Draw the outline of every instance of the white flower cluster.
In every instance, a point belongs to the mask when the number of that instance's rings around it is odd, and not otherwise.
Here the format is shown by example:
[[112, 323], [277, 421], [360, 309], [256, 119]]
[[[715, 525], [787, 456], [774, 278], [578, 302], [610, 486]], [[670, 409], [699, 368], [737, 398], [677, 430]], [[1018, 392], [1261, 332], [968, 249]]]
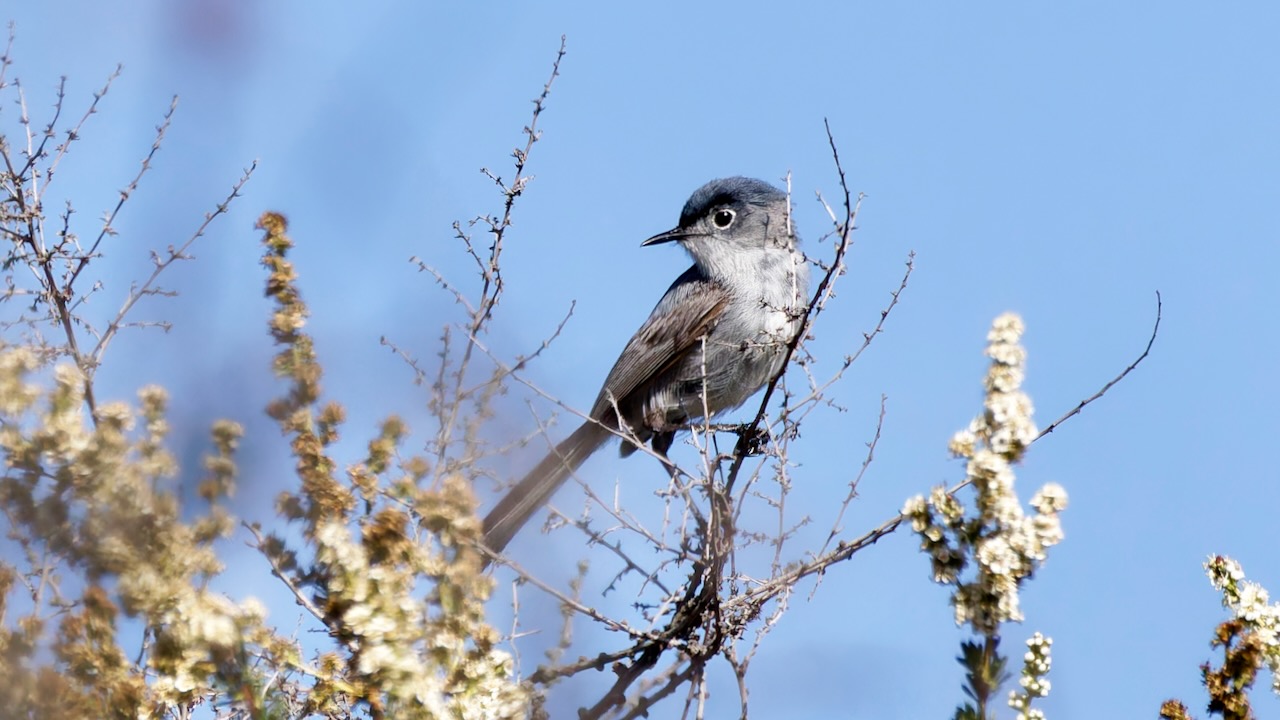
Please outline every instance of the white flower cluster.
[[1223, 594], [1223, 606], [1230, 610], [1235, 618], [1243, 623], [1262, 643], [1267, 664], [1273, 675], [1272, 690], [1280, 695], [1280, 603], [1270, 603], [1268, 591], [1257, 583], [1244, 579], [1244, 571], [1238, 562], [1226, 556], [1215, 555], [1209, 557], [1204, 566], [1213, 586]]
[[[328, 586], [330, 605], [342, 608], [342, 627], [353, 635], [359, 647], [358, 672], [378, 680], [383, 691], [400, 702], [423, 709], [428, 717], [489, 718], [521, 716], [527, 699], [520, 685], [511, 678], [512, 664], [509, 654], [493, 648], [486, 653], [468, 653], [468, 637], [460, 623], [433, 622], [427, 601], [414, 596], [415, 571], [423, 572], [436, 562], [424, 546], [412, 543], [413, 554], [402, 567], [370, 562], [366, 547], [353, 538], [350, 529], [340, 522], [330, 520], [319, 523], [316, 529], [317, 559], [328, 567], [331, 579]], [[455, 685], [461, 680], [466, 690]]]
[[226, 597], [204, 590], [190, 588], [174, 599], [174, 606], [160, 617], [160, 646], [151, 665], [157, 675], [152, 690], [168, 702], [180, 702], [192, 693], [209, 691], [208, 679], [217, 662], [234, 656], [261, 627], [266, 617], [266, 610], [256, 598], [248, 598], [238, 605]]
[[1022, 691], [1011, 691], [1009, 705], [1018, 711], [1017, 720], [1044, 720], [1045, 716], [1042, 710], [1031, 708], [1032, 700], [1047, 696], [1051, 686], [1050, 681], [1046, 677], [1051, 668], [1051, 654], [1052, 639], [1037, 632], [1027, 640], [1028, 649], [1024, 656], [1024, 661], [1020, 681]]
[[[1045, 560], [1047, 548], [1060, 542], [1063, 536], [1058, 513], [1067, 507], [1067, 494], [1059, 484], [1048, 484], [1033, 496], [1031, 503], [1037, 514], [1027, 516], [1015, 491], [1013, 466], [1036, 436], [1030, 399], [1021, 391], [1026, 354], [1019, 342], [1024, 327], [1017, 315], [1005, 314], [994, 321], [986, 354], [993, 360], [985, 382], [986, 396], [983, 414], [954, 436], [949, 447], [955, 456], [967, 459], [966, 475], [977, 492], [977, 517], [967, 518], [965, 505], [941, 487], [934, 489], [927, 500], [922, 495], [907, 500], [902, 512], [922, 539], [921, 548], [931, 556], [935, 582], [957, 585], [952, 598], [958, 625], [969, 621], [980, 634], [993, 635], [1001, 622], [1022, 620], [1017, 586]], [[971, 558], [977, 564], [976, 577], [963, 583], [959, 576]]]
[[972, 428], [981, 434], [992, 451], [1015, 460], [1022, 452], [1036, 437], [1037, 430], [1032, 420], [1033, 408], [1029, 397], [1020, 390], [1025, 376], [1026, 352], [1019, 341], [1025, 329], [1020, 316], [1006, 312], [995, 320], [988, 335], [987, 355], [992, 361], [985, 383], [986, 395], [984, 416], [975, 421], [978, 427]]
[[[0, 341], [0, 452], [8, 464], [0, 490], [9, 506], [33, 510], [10, 514], [15, 538], [32, 537], [47, 549], [33, 573], [60, 574], [62, 565], [86, 573], [82, 598], [70, 603], [60, 591], [45, 603], [50, 624], [67, 612], [49, 646], [73, 658], [92, 656], [86, 671], [63, 675], [77, 693], [138, 695], [138, 717], [188, 714], [192, 704], [209, 698], [235, 703], [225, 690], [251, 687], [260, 677], [270, 684], [292, 669], [324, 681], [323, 704], [335, 693], [379, 694], [389, 717], [488, 720], [528, 716], [529, 691], [512, 676], [512, 656], [494, 648], [497, 633], [483, 621], [485, 592], [472, 562], [452, 562], [432, 545], [396, 533], [395, 512], [372, 517], [391, 519], [362, 536], [340, 511], [324, 515], [314, 532], [317, 565], [325, 574], [323, 611], [340, 621], [340, 641], [354, 659], [345, 666], [337, 653], [322, 654], [318, 671], [303, 666], [295, 643], [279, 637], [265, 625], [266, 611], [254, 598], [238, 603], [207, 589], [208, 580], [224, 570], [213, 543], [230, 532], [231, 520], [216, 507], [188, 525], [177, 497], [159, 481], [177, 475], [177, 463], [165, 448], [167, 399], [160, 387], [142, 389], [138, 411], [123, 403], [101, 403], [91, 426], [84, 417], [84, 375], [69, 364], [48, 370], [53, 387], [46, 391], [26, 380], [40, 366], [30, 349], [8, 349]], [[223, 422], [213, 432], [221, 454], [206, 466], [219, 485], [203, 497], [219, 497], [232, 489], [236, 466], [229, 456], [241, 429]], [[129, 664], [109, 628], [126, 616], [146, 626], [150, 638], [139, 666]], [[13, 659], [20, 663], [34, 656], [19, 649]]]
[[[176, 464], [162, 444], [168, 429], [163, 413], [167, 399], [162, 389], [151, 387], [141, 390], [139, 411], [122, 402], [101, 403], [97, 408], [94, 427], [84, 417], [84, 374], [72, 365], [60, 364], [51, 370], [52, 388], [46, 393], [25, 378], [39, 367], [29, 348], [9, 349], [0, 344], [0, 452], [9, 464], [9, 471], [31, 479], [19, 483], [7, 472], [5, 493], [32, 506], [38, 496], [41, 509], [20, 530], [40, 539], [41, 545], [58, 548], [45, 556], [49, 573], [58, 561], [113, 580], [109, 583], [89, 582], [80, 600], [63, 608], [103, 622], [121, 615], [139, 619], [154, 635], [144, 659], [149, 678], [147, 703], [176, 706], [210, 690], [210, 678], [260, 632], [266, 612], [252, 597], [239, 604], [205, 589], [205, 581], [223, 567], [211, 548], [211, 538], [223, 535], [221, 523], [214, 515], [205, 516], [203, 526], [182, 524], [177, 499], [158, 481], [176, 475]], [[44, 495], [37, 478], [57, 479], [58, 489]], [[94, 648], [106, 658], [118, 651], [109, 639]], [[37, 417], [30, 417], [39, 396], [45, 396]], [[141, 433], [132, 433], [139, 419], [146, 422]]]
[[40, 388], [34, 384], [30, 384], [25, 381], [26, 376], [39, 367], [38, 358], [29, 348], [10, 348], [0, 341], [0, 416], [13, 417], [21, 415], [36, 402], [40, 395]]

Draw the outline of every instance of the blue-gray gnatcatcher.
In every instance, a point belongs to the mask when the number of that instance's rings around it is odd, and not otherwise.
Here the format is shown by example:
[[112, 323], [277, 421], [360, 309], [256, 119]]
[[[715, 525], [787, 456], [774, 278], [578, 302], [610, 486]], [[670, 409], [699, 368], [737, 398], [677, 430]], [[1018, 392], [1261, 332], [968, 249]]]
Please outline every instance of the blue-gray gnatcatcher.
[[513, 536], [591, 454], [614, 435], [624, 436], [621, 453], [625, 457], [638, 449], [632, 440], [649, 443], [656, 452], [665, 456], [677, 430], [694, 420], [738, 407], [782, 370], [787, 351], [807, 308], [808, 267], [791, 225], [787, 195], [764, 181], [742, 177], [713, 180], [695, 191], [684, 206], [677, 227], [647, 239], [642, 246], [678, 241], [693, 258], [694, 265], [677, 278], [623, 351], [608, 375], [587, 419], [503, 497], [484, 519], [484, 544], [494, 553], [501, 553]]

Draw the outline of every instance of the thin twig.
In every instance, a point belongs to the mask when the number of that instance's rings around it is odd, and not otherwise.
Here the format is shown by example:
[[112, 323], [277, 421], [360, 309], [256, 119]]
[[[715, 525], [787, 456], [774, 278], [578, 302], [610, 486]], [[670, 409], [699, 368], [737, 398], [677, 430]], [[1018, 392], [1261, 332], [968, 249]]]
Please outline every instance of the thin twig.
[[858, 486], [874, 459], [875, 450], [881, 436], [886, 415], [887, 396], [881, 395], [880, 411], [872, 440], [867, 443], [867, 452], [858, 472], [850, 482], [848, 492], [840, 507], [827, 539], [817, 554], [821, 555], [825, 553], [831, 541], [842, 530], [841, 523], [850, 504], [857, 495]]
[[[242, 521], [241, 525], [247, 529], [254, 537], [255, 541], [251, 546], [262, 554], [268, 561], [273, 575], [279, 579], [294, 596], [296, 603], [327, 627], [331, 626], [325, 614], [302, 590], [284, 570], [273, 553], [268, 551], [266, 547], [266, 538], [256, 524]], [[357, 645], [352, 641], [348, 641], [348, 648], [356, 651]]]
[[[516, 171], [512, 182], [508, 184], [485, 168], [480, 171], [494, 181], [504, 194], [504, 210], [501, 218], [484, 217], [493, 240], [486, 261], [482, 262], [479, 253], [457, 223], [455, 227], [469, 254], [479, 263], [483, 282], [479, 301], [474, 308], [457, 292], [453, 293], [469, 308], [470, 320], [466, 334], [474, 339], [482, 333], [500, 299], [504, 289], [500, 268], [500, 262], [506, 230], [511, 226], [515, 201], [523, 192], [530, 178], [524, 174], [529, 155], [534, 145], [542, 137], [536, 126], [555, 80], [559, 75], [560, 63], [566, 53], [566, 37], [562, 36], [551, 74], [539, 96], [534, 99], [534, 110], [530, 124], [523, 129], [527, 139], [524, 150], [518, 148], [513, 151]], [[451, 400], [439, 406], [439, 425], [436, 442], [437, 465], [445, 467], [447, 452], [454, 442], [453, 435], [464, 400], [462, 390], [470, 365], [474, 344], [469, 342], [462, 350], [462, 355], [451, 376], [453, 385]], [[449, 361], [442, 357], [442, 378], [444, 365]], [[445, 282], [440, 274], [435, 273], [438, 281]]]
[[153, 286], [160, 274], [176, 261], [189, 258], [187, 251], [206, 231], [214, 219], [227, 212], [231, 202], [240, 196], [241, 191], [258, 165], [256, 159], [243, 173], [241, 177], [233, 186], [228, 196], [210, 213], [206, 213], [204, 220], [190, 237], [178, 248], [169, 245], [167, 257], [153, 256], [153, 270], [149, 277], [140, 285], [132, 289], [118, 313], [109, 324], [98, 342], [85, 359], [90, 368], [96, 368], [100, 363], [107, 347], [116, 334], [123, 326], [124, 319], [133, 306], [143, 297], [155, 293]]
[[1078, 414], [1089, 404], [1099, 399], [1138, 366], [1148, 355], [1152, 348], [1157, 336], [1162, 316], [1162, 296], [1158, 290], [1156, 294], [1157, 304], [1157, 313], [1155, 322], [1147, 344], [1140, 356], [1139, 356], [1117, 376], [1107, 383], [1093, 395], [1082, 401], [1074, 408], [1048, 425], [1045, 429], [1038, 434], [1035, 441], [1053, 432], [1065, 421]]
[[156, 134], [149, 152], [144, 158], [137, 173], [124, 190], [119, 191], [120, 196], [115, 206], [105, 217], [102, 228], [86, 253], [85, 251], [65, 284], [69, 288], [96, 253], [104, 237], [115, 234], [113, 223], [127, 200], [137, 189], [142, 178], [151, 168], [151, 163], [160, 148], [170, 125], [178, 104], [178, 96], [174, 95], [169, 107], [163, 116], [161, 124], [156, 128]]

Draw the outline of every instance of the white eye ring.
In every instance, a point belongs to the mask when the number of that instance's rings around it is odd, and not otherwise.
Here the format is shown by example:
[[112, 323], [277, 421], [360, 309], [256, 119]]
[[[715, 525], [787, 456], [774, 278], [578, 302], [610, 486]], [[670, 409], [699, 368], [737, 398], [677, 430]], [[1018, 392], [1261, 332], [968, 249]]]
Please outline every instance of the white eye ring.
[[733, 210], [726, 208], [720, 208], [715, 211], [712, 216], [712, 223], [719, 229], [723, 230], [731, 226], [737, 214]]

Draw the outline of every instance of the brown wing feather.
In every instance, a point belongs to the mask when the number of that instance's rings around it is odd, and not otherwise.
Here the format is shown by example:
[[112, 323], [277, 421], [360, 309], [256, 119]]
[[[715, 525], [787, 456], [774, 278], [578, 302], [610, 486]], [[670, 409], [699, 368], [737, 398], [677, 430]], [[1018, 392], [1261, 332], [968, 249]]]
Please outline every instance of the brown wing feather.
[[695, 265], [674, 282], [643, 326], [630, 341], [611, 370], [592, 409], [591, 416], [613, 427], [613, 406], [615, 401], [619, 407], [632, 405], [632, 395], [684, 359], [698, 344], [727, 308], [730, 300], [729, 291], [699, 273]]

